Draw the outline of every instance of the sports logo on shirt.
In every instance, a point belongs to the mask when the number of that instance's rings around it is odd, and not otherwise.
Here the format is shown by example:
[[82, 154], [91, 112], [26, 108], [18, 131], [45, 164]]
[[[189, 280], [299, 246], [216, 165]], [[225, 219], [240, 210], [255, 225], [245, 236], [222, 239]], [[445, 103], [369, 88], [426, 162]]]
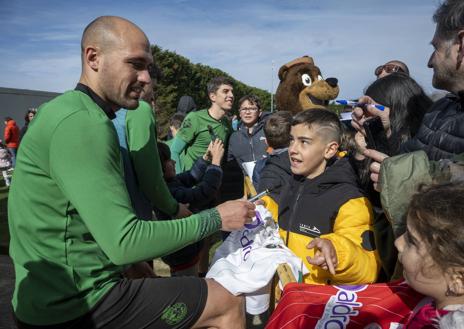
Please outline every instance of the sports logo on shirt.
[[322, 318], [318, 321], [315, 328], [320, 329], [324, 328], [331, 329], [339, 329], [346, 328], [350, 321], [350, 318], [359, 315], [359, 309], [364, 305], [357, 301], [358, 297], [357, 293], [366, 289], [368, 285], [355, 285], [353, 286], [332, 286], [338, 290], [335, 296], [331, 296], [325, 307]]

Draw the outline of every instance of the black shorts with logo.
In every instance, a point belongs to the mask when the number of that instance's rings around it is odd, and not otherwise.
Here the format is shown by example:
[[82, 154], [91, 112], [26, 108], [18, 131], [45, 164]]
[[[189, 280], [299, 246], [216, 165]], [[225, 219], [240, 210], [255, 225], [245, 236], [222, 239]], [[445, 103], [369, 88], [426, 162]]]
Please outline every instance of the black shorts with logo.
[[191, 328], [199, 318], [205, 308], [208, 292], [206, 280], [194, 277], [174, 277], [172, 278], [155, 278], [131, 280], [127, 279], [122, 279], [85, 315], [77, 319], [61, 324], [46, 326], [33, 326], [17, 321], [18, 327], [28, 329], [35, 328], [60, 329], [64, 328], [68, 329], [87, 328], [96, 329], [103, 328], [107, 329], [126, 328], [135, 329], [139, 328], [160, 329]]

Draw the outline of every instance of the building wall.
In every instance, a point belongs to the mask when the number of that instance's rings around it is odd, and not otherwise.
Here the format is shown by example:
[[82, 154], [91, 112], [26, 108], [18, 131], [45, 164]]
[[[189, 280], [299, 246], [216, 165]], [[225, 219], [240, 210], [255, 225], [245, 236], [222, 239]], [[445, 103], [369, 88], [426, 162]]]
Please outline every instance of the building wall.
[[0, 117], [2, 124], [1, 134], [0, 139], [2, 139], [4, 126], [3, 124], [4, 118], [8, 116], [14, 119], [21, 128], [24, 124], [24, 118], [26, 111], [30, 108], [37, 108], [44, 103], [61, 94], [57, 93], [40, 91], [22, 89], [6, 88], [0, 87]]

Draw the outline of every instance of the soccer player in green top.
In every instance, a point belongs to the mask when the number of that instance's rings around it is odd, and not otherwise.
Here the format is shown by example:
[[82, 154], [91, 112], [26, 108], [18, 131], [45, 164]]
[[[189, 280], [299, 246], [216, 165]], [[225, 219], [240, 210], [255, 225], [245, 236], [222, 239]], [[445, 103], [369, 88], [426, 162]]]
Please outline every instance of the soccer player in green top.
[[176, 172], [179, 173], [192, 169], [193, 163], [205, 153], [212, 139], [219, 138], [225, 146], [232, 131], [232, 127], [225, 116], [226, 113], [232, 109], [234, 98], [232, 81], [225, 77], [220, 76], [209, 81], [207, 85], [207, 90], [211, 105], [210, 109], [205, 109], [198, 111], [189, 113], [184, 120], [181, 127], [173, 141], [170, 147], [172, 159], [176, 161]]
[[193, 277], [128, 279], [121, 274], [128, 265], [168, 254], [220, 230], [240, 229], [254, 214], [254, 205], [244, 200], [231, 201], [183, 219], [168, 221], [148, 221], [139, 219], [134, 214], [123, 177], [118, 138], [112, 121], [119, 108], [136, 109], [143, 87], [150, 82], [149, 69], [153, 62], [149, 42], [142, 30], [126, 19], [105, 15], [94, 20], [84, 29], [81, 44], [82, 74], [75, 90], [66, 92], [42, 106], [22, 142], [9, 195], [8, 208], [10, 236], [10, 254], [14, 264], [16, 280], [12, 303], [18, 328], [197, 328], [202, 327], [229, 328], [244, 328], [243, 298], [232, 295], [216, 282]]

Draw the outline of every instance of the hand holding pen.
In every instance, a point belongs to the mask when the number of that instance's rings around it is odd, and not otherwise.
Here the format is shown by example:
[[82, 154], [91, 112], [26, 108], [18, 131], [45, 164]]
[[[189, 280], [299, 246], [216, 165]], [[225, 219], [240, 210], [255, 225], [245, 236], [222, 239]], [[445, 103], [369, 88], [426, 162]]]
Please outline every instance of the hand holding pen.
[[[358, 131], [365, 135], [363, 125], [366, 120], [372, 117], [376, 116], [380, 117], [386, 133], [388, 138], [391, 134], [391, 131], [389, 115], [390, 113], [390, 108], [382, 105], [376, 104], [372, 98], [368, 96], [363, 96], [358, 99], [357, 104], [364, 104], [371, 105], [373, 106], [354, 107], [352, 113], [352, 119], [351, 123], [353, 127]], [[378, 106], [384, 107], [382, 110], [377, 107]]]
[[339, 99], [340, 100], [336, 100], [335, 102], [341, 105], [351, 106], [352, 108], [359, 107], [363, 108], [369, 106], [373, 106], [379, 110], [384, 112], [385, 106], [379, 104], [375, 104], [363, 103], [357, 101], [353, 101], [349, 100]]

